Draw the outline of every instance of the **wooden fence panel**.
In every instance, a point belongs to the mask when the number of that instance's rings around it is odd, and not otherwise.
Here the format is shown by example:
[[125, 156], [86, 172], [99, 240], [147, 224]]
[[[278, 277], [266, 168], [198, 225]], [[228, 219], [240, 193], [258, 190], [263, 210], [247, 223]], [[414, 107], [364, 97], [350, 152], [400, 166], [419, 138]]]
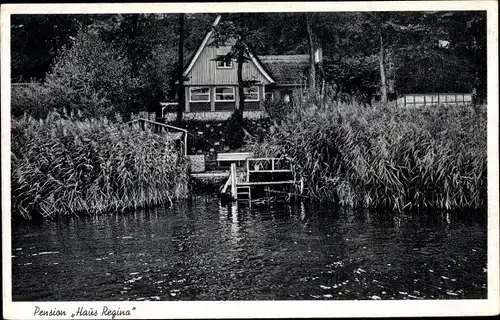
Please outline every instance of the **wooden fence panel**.
[[396, 100], [396, 105], [402, 107], [421, 107], [425, 105], [459, 105], [468, 104], [472, 103], [472, 94], [456, 93], [438, 93], [434, 94], [408, 94]]

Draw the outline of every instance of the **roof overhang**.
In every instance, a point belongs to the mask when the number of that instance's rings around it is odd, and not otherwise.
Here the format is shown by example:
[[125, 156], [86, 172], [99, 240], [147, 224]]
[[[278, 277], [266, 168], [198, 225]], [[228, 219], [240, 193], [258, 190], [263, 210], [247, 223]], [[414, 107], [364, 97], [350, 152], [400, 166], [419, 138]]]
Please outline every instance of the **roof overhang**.
[[213, 33], [213, 28], [217, 26], [219, 23], [221, 19], [221, 15], [218, 15], [214, 21], [213, 25], [212, 23], [212, 28], [206, 33], [202, 42], [188, 65], [185, 69], [183, 73], [184, 78], [190, 72], [200, 55], [203, 50], [204, 49]]
[[264, 76], [270, 83], [275, 83], [275, 81], [270, 75], [264, 68], [263, 66], [258, 60], [254, 54], [250, 53], [250, 57], [257, 68]]

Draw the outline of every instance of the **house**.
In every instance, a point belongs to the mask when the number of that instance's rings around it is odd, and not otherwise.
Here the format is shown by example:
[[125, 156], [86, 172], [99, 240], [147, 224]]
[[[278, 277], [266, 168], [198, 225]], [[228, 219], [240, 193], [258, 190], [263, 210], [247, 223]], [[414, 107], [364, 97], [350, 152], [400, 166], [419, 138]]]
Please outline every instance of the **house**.
[[[213, 45], [213, 28], [205, 34], [201, 44], [188, 60], [184, 68], [185, 102], [184, 111], [188, 113], [205, 112], [225, 112], [229, 115], [231, 111], [240, 108], [238, 94], [237, 65], [235, 61], [217, 61], [216, 57], [226, 55], [231, 50], [231, 43], [218, 47]], [[263, 113], [265, 100], [289, 99], [291, 94], [294, 89], [305, 83], [307, 71], [309, 64], [309, 55], [277, 55], [259, 56], [251, 53], [250, 60], [243, 65], [243, 81], [255, 81], [255, 85], [244, 89], [245, 97], [244, 111]], [[221, 16], [218, 16], [212, 26], [216, 26], [220, 22]], [[322, 55], [318, 52], [316, 55], [318, 62]]]
[[307, 81], [307, 71], [309, 67], [309, 60], [310, 58], [308, 54], [302, 55], [270, 55], [258, 57], [260, 60], [276, 81], [266, 86], [265, 87], [265, 100], [281, 100], [288, 101], [294, 89], [304, 85]]

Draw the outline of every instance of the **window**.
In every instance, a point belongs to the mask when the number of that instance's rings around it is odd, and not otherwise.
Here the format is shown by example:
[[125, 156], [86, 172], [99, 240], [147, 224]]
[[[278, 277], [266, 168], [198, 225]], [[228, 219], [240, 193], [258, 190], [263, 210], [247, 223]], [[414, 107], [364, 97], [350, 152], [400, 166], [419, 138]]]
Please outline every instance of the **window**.
[[216, 87], [215, 90], [215, 101], [225, 102], [234, 101], [235, 101], [235, 91], [234, 87]]
[[[217, 68], [232, 68], [232, 60], [226, 61], [221, 60], [217, 60], [216, 62], [217, 64]], [[218, 55], [217, 58], [219, 59], [225, 56], [223, 55]]]
[[245, 101], [259, 101], [259, 87], [257, 86], [251, 86], [253, 87], [244, 88], [244, 91]]
[[195, 88], [190, 88], [190, 92], [189, 99], [190, 102], [210, 102], [210, 88], [208, 87], [199, 87]]

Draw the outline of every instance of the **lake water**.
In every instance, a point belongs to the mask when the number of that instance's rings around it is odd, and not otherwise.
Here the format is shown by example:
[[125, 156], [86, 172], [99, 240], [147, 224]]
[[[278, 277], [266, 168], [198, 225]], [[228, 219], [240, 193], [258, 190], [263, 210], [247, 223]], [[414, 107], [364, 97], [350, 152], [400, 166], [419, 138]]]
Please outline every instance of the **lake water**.
[[389, 213], [324, 207], [297, 202], [235, 207], [230, 203], [222, 203], [215, 195], [203, 195], [190, 200], [177, 202], [173, 207], [52, 222], [35, 225], [18, 225], [13, 227], [12, 260], [13, 301], [78, 300], [184, 300], [353, 299], [463, 299], [487, 297], [487, 225], [484, 215], [475, 213], [454, 214], [429, 213], [393, 219]]

